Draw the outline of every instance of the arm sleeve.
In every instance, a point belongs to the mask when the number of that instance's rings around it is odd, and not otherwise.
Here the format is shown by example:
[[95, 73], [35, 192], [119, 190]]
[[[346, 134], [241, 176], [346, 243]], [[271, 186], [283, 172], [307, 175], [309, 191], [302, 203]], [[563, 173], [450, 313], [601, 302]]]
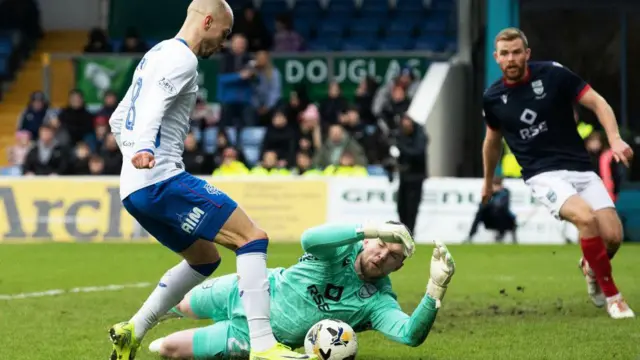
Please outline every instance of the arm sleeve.
[[553, 64], [555, 69], [555, 76], [560, 85], [563, 94], [572, 100], [579, 101], [584, 94], [590, 89], [590, 85], [580, 77], [576, 74], [567, 68], [558, 63], [554, 62]]
[[372, 312], [370, 320], [373, 329], [380, 332], [388, 338], [394, 341], [413, 347], [421, 345], [426, 339], [435, 321], [438, 310], [435, 299], [425, 295], [411, 316], [403, 312], [394, 297], [389, 294], [385, 293], [380, 298]]
[[167, 65], [159, 67], [149, 73], [135, 79], [131, 93], [131, 106], [126, 116], [124, 125], [127, 130], [133, 131], [136, 152], [145, 151], [153, 153], [162, 118], [174, 101], [194, 76], [196, 71], [196, 64], [189, 60], [183, 61], [176, 61], [166, 62]]
[[500, 129], [500, 125], [498, 120], [491, 111], [491, 110], [488, 104], [488, 100], [485, 98], [483, 101], [483, 117], [485, 122], [487, 126], [493, 130], [498, 130]]
[[364, 234], [360, 225], [352, 224], [324, 224], [307, 230], [303, 233], [301, 241], [304, 251], [309, 253], [323, 260], [331, 259], [337, 256], [339, 252], [339, 248], [344, 246], [353, 244], [364, 239]]
[[411, 157], [423, 155], [426, 151], [427, 141], [426, 136], [422, 127], [415, 126], [415, 136], [412, 142], [398, 142], [397, 146], [402, 154], [405, 155], [411, 156]]

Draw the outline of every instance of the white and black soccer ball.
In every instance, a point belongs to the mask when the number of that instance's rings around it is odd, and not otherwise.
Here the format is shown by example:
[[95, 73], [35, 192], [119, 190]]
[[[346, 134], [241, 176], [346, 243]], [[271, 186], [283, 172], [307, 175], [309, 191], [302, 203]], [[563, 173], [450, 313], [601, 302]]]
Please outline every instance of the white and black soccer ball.
[[339, 320], [328, 319], [322, 320], [315, 324], [306, 334], [304, 345], [306, 354], [318, 356], [322, 360], [354, 360], [356, 356], [358, 348], [357, 337], [351, 326], [346, 323]]

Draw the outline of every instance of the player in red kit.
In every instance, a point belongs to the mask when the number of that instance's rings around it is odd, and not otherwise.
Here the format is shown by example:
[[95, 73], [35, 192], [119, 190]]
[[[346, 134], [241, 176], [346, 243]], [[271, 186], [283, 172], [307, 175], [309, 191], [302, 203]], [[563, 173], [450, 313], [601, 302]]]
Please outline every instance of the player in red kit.
[[495, 169], [501, 153], [503, 136], [522, 168], [523, 181], [531, 188], [534, 197], [548, 208], [555, 217], [571, 222], [578, 228], [583, 257], [580, 261], [580, 267], [586, 279], [589, 296], [597, 307], [605, 306], [610, 316], [615, 319], [636, 317], [616, 287], [612, 274], [611, 260], [619, 248], [622, 240], [622, 226], [614, 205], [602, 181], [594, 171], [594, 166], [578, 133], [573, 115], [573, 106], [576, 102], [595, 112], [606, 133], [615, 159], [628, 165], [633, 156], [633, 151], [621, 138], [614, 113], [609, 104], [580, 77], [556, 62], [529, 62], [531, 52], [525, 34], [517, 28], [506, 28], [496, 36], [494, 56], [503, 73], [503, 77], [486, 90], [483, 99], [483, 109], [487, 130], [483, 146], [484, 182], [482, 193], [483, 202], [489, 201]]

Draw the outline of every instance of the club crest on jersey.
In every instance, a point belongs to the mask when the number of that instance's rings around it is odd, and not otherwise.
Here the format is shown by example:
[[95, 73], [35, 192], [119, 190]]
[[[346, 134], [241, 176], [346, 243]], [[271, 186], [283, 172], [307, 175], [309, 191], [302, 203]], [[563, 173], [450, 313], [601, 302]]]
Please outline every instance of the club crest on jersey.
[[536, 99], [541, 99], [545, 97], [546, 95], [544, 92], [544, 87], [542, 81], [543, 80], [536, 80], [531, 83], [533, 91], [537, 96], [536, 95]]
[[508, 98], [506, 94], [504, 95], [502, 95], [501, 98], [502, 101], [505, 105], [507, 102], [507, 100]]
[[363, 285], [362, 285], [358, 292], [358, 296], [363, 299], [366, 299], [371, 297], [376, 293], [378, 289], [372, 284], [367, 283]]

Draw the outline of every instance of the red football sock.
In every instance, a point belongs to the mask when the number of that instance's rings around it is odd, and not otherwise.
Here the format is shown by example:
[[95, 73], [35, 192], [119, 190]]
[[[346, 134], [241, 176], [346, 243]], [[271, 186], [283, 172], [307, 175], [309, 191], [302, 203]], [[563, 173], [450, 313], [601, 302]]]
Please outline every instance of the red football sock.
[[595, 274], [596, 279], [606, 297], [610, 297], [618, 294], [618, 290], [613, 280], [611, 264], [602, 238], [598, 236], [599, 237], [587, 238], [582, 238], [580, 243], [584, 257]]

